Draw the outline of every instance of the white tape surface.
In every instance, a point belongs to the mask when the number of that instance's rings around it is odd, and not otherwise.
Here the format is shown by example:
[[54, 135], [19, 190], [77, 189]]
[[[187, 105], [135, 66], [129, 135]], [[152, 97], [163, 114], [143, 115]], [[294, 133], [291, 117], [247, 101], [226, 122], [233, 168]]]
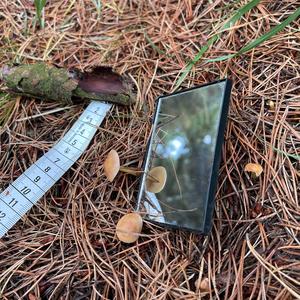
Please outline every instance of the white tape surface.
[[31, 166], [19, 177], [12, 183], [0, 194], [0, 239], [19, 220], [62, 176], [74, 163], [80, 156], [88, 146], [91, 140], [110, 108], [111, 104], [93, 101], [89, 105], [67, 133], [43, 156], [39, 159]]

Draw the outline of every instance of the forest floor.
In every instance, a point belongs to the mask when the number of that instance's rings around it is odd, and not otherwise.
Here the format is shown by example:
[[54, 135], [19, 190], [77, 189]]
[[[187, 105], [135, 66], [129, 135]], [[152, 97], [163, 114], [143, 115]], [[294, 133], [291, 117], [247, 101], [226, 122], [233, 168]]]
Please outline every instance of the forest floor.
[[[67, 68], [86, 70], [98, 65], [111, 66], [120, 73], [129, 73], [137, 88], [137, 103], [131, 108], [115, 106], [101, 126], [88, 149], [75, 164], [47, 194], [0, 241], [0, 299], [201, 299], [300, 299], [300, 184], [300, 96], [300, 19], [293, 21], [282, 30], [247, 52], [221, 61], [208, 61], [214, 58], [235, 53], [280, 23], [299, 8], [300, 2], [287, 0], [262, 1], [221, 32], [222, 25], [244, 5], [247, 1], [150, 1], [117, 0], [113, 1], [84, 0], [72, 1], [48, 1], [44, 14], [44, 27], [39, 26], [32, 1], [24, 0], [14, 1], [0, 0], [0, 64], [45, 62]], [[206, 239], [192, 233], [167, 230], [146, 222], [141, 237], [133, 245], [124, 245], [116, 239], [115, 230], [117, 220], [135, 207], [138, 178], [120, 173], [112, 184], [108, 182], [103, 173], [103, 162], [110, 149], [117, 149], [122, 163], [141, 168], [151, 127], [151, 121], [155, 100], [159, 95], [174, 91], [179, 79], [182, 87], [191, 87], [226, 77], [232, 79], [233, 86], [218, 183], [214, 221], [211, 233]], [[0, 93], [0, 185], [4, 188], [50, 148], [72, 124], [86, 107], [85, 103], [67, 106], [57, 103]], [[219, 35], [181, 81], [182, 72], [199, 51], [217, 32]], [[260, 163], [264, 172], [256, 179], [244, 170], [246, 163]], [[194, 281], [208, 278], [209, 293], [201, 293]]]

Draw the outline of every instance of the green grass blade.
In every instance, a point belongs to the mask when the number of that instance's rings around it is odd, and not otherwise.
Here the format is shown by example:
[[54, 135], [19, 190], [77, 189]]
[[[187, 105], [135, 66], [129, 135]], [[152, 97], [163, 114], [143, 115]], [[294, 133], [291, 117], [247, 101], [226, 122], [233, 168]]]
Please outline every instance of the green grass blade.
[[205, 62], [216, 62], [223, 61], [227, 60], [236, 56], [238, 54], [229, 54], [231, 55], [226, 55], [211, 59], [209, 59]]
[[241, 8], [237, 10], [237, 11], [228, 22], [226, 22], [222, 28], [224, 30], [225, 30], [233, 26], [236, 21], [237, 21], [246, 13], [259, 4], [260, 0], [252, 0]]
[[272, 147], [275, 151], [286, 156], [287, 157], [294, 158], [292, 159], [299, 160], [300, 162], [300, 156], [295, 154], [291, 154], [281, 150], [274, 147]]
[[281, 23], [278, 25], [274, 27], [268, 32], [257, 39], [251, 42], [240, 50], [239, 52], [238, 50], [238, 54], [242, 54], [250, 50], [264, 42], [269, 39], [280, 31], [284, 29], [284, 28], [298, 17], [299, 17], [300, 13], [300, 8], [299, 8]]
[[258, 137], [258, 139], [261, 143], [266, 145], [270, 147], [275, 151], [283, 155], [288, 158], [292, 158], [296, 160], [299, 160], [300, 162], [300, 155], [295, 154], [291, 154], [277, 148], [269, 143], [265, 142], [263, 139]]
[[300, 16], [300, 8], [299, 8], [281, 23], [275, 26], [269, 31], [260, 37], [253, 41], [249, 43], [244, 47], [239, 50], [236, 54], [232, 54], [211, 59], [207, 60], [207, 62], [212, 62], [223, 61], [234, 57], [245, 53], [249, 51], [258, 46], [269, 39], [280, 31], [284, 29], [289, 24]]
[[144, 30], [144, 34], [145, 38], [151, 46], [158, 54], [164, 55], [167, 54], [163, 51], [158, 47], [157, 47], [145, 31]]
[[[220, 34], [216, 34], [213, 36], [208, 40], [206, 45], [202, 46], [197, 54], [192, 61], [189, 62], [178, 79], [175, 86], [175, 90], [179, 87], [193, 67], [200, 59], [213, 43], [219, 39]], [[252, 0], [244, 6], [238, 10], [237, 11], [224, 25], [222, 28], [222, 31], [232, 27], [235, 22], [240, 19], [243, 15], [249, 11], [254, 7], [261, 1], [259, 0]]]
[[99, 20], [101, 16], [102, 4], [101, 0], [92, 0], [92, 1], [96, 8], [97, 12], [97, 17]]
[[7, 121], [10, 117], [11, 113], [12, 113], [15, 102], [15, 100], [10, 99], [10, 95], [2, 92], [0, 92], [0, 129], [5, 125]]
[[213, 36], [212, 38], [208, 40], [207, 44], [203, 46], [197, 54], [192, 61], [189, 62], [180, 76], [176, 83], [175, 90], [179, 87], [186, 77], [193, 67], [203, 55], [209, 48], [217, 39], [218, 38], [217, 36]]
[[41, 27], [42, 28], [44, 28], [44, 21], [42, 17], [43, 10], [46, 4], [47, 0], [34, 0], [34, 5], [36, 9], [36, 14], [37, 20], [38, 20]]

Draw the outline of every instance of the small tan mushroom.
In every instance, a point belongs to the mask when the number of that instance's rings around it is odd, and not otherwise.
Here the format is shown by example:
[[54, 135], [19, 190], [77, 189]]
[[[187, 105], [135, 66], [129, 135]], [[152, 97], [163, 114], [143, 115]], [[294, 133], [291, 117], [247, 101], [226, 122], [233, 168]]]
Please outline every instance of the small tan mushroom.
[[112, 149], [108, 154], [108, 155], [104, 162], [104, 172], [109, 181], [112, 182], [118, 173], [119, 172], [121, 172], [136, 176], [139, 176], [142, 172], [140, 169], [127, 167], [123, 166], [120, 166], [120, 161], [119, 156], [116, 150]]
[[167, 177], [167, 173], [165, 168], [161, 166], [159, 166], [151, 169], [148, 173], [146, 180], [146, 189], [148, 192], [157, 193], [158, 193], [163, 190], [164, 187], [166, 182]]
[[254, 173], [256, 176], [256, 177], [260, 176], [263, 171], [263, 169], [261, 165], [260, 164], [252, 163], [248, 163], [245, 167], [245, 171]]
[[275, 102], [271, 100], [270, 99], [267, 103], [267, 104], [269, 107], [269, 108], [273, 110], [275, 107]]
[[204, 278], [202, 279], [197, 279], [195, 283], [196, 288], [200, 290], [200, 292], [206, 293], [210, 291], [209, 283], [209, 279], [208, 278]]
[[108, 154], [108, 155], [104, 162], [104, 172], [107, 178], [110, 182], [112, 182], [118, 173], [120, 169], [120, 161], [118, 153], [114, 150], [111, 150]]
[[116, 234], [119, 240], [125, 243], [131, 243], [135, 242], [138, 238], [140, 233], [141, 233], [143, 224], [143, 220], [141, 216], [137, 213], [131, 213], [124, 215], [118, 222], [116, 228]]

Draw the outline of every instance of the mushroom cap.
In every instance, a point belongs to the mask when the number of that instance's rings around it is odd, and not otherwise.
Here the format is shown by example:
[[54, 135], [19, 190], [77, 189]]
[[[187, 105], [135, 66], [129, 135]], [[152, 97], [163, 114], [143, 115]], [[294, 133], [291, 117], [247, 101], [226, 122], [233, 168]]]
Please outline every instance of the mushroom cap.
[[201, 292], [209, 292], [210, 288], [209, 285], [209, 279], [207, 278], [206, 278], [199, 280], [198, 278], [195, 283], [196, 289], [197, 287], [200, 291]]
[[164, 187], [167, 179], [167, 173], [165, 168], [161, 166], [159, 166], [151, 169], [148, 173], [148, 175], [146, 179], [146, 189], [148, 192], [157, 193], [158, 193], [163, 190]]
[[275, 102], [271, 100], [270, 99], [267, 103], [270, 109], [274, 109], [275, 107]]
[[253, 172], [258, 177], [263, 171], [263, 169], [261, 165], [260, 164], [252, 163], [248, 163], [245, 167], [245, 171], [249, 172]]
[[125, 243], [131, 243], [135, 242], [138, 238], [140, 233], [141, 233], [143, 224], [143, 220], [141, 216], [137, 213], [129, 213], [120, 218], [120, 219], [117, 224], [116, 229], [116, 234], [119, 240]]
[[120, 161], [118, 153], [114, 150], [113, 149], [108, 153], [107, 157], [104, 162], [104, 172], [107, 178], [110, 182], [112, 182], [118, 173], [120, 169]]

